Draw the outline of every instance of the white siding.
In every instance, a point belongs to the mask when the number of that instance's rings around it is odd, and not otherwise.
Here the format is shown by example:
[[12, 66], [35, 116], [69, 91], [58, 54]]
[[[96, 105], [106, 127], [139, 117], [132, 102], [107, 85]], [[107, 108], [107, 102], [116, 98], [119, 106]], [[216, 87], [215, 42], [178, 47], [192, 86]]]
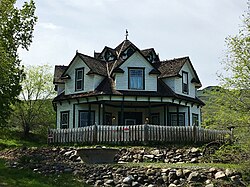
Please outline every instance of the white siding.
[[146, 61], [144, 57], [137, 52], [136, 52], [119, 67], [124, 70], [124, 73], [117, 73], [116, 76], [116, 89], [119, 90], [128, 90], [128, 67], [138, 67], [145, 68], [145, 91], [156, 91], [157, 89], [157, 75], [149, 75], [149, 73], [153, 68], [148, 61]]
[[181, 95], [188, 96], [194, 98], [196, 97], [196, 90], [195, 86], [191, 81], [195, 76], [189, 63], [185, 63], [179, 73], [182, 77], [182, 71], [184, 71], [188, 73], [188, 87], [189, 93], [187, 94], [183, 93], [182, 90], [182, 78], [178, 77], [172, 77], [163, 79], [164, 82], [176, 93]]
[[[67, 74], [72, 78], [65, 81], [65, 95], [67, 95], [77, 93], [93, 91], [99, 84], [103, 79], [103, 77], [98, 75], [87, 75], [90, 69], [89, 68], [79, 57], [77, 57], [71, 66], [67, 71]], [[81, 91], [75, 91], [75, 69], [77, 69], [78, 68], [84, 68], [84, 89]]]
[[62, 102], [61, 104], [57, 103], [57, 118], [56, 116], [57, 120], [56, 118], [57, 122], [57, 126], [58, 130], [60, 128], [61, 116], [61, 112], [64, 112], [69, 111], [69, 128], [73, 128], [73, 104], [71, 101], [70, 105], [68, 102]]

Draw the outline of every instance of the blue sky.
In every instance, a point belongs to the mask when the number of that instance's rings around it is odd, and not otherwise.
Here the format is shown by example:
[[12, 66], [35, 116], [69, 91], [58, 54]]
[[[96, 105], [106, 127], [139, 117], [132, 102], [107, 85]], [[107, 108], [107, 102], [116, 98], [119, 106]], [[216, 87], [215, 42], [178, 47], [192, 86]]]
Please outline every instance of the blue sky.
[[[38, 17], [38, 22], [35, 28], [33, 42], [28, 52], [23, 50], [18, 51], [24, 65], [35, 65], [48, 64], [52, 66], [57, 65], [68, 65], [74, 56], [76, 50], [87, 55], [93, 56], [94, 50], [98, 52], [102, 50], [104, 46], [115, 47], [125, 39], [125, 30], [128, 29], [129, 33], [129, 40], [133, 42], [138, 48], [143, 49], [153, 47], [160, 56], [160, 60], [171, 59], [185, 56], [189, 56], [195, 68], [204, 87], [218, 84], [216, 73], [222, 71], [222, 67], [220, 63], [225, 56], [226, 45], [224, 39], [230, 35], [237, 35], [241, 23], [242, 15], [247, 9], [247, 0], [138, 0], [39, 0], [35, 0], [36, 6], [36, 14]], [[25, 0], [17, 0], [17, 6], [21, 6]]]

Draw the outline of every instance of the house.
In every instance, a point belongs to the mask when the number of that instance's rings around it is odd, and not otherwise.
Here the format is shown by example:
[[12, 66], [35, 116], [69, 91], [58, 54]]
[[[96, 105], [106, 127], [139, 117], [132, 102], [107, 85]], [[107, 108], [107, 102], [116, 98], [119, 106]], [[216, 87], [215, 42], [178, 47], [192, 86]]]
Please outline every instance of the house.
[[57, 129], [76, 128], [94, 125], [129, 125], [148, 124], [168, 126], [200, 126], [201, 120], [201, 108], [204, 104], [201, 100], [196, 97], [197, 89], [201, 87], [201, 83], [189, 57], [185, 57], [161, 61], [154, 48], [140, 50], [127, 38], [114, 48], [106, 47], [100, 52], [95, 52], [93, 57], [77, 52], [68, 66], [55, 66], [54, 83], [57, 94], [53, 101], [57, 116]]

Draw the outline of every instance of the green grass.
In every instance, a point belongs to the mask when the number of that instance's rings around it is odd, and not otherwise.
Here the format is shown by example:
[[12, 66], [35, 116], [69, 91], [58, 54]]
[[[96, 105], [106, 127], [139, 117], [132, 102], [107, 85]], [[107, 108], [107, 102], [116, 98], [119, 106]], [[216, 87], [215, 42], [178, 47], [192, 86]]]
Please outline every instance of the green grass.
[[148, 162], [149, 163], [143, 162], [145, 163], [126, 163], [126, 166], [133, 167], [145, 167], [162, 168], [177, 168], [198, 169], [203, 169], [201, 168], [207, 169], [211, 168], [211, 167], [223, 169], [233, 169], [237, 170], [241, 169], [242, 166], [238, 164], [232, 164], [214, 163], [154, 163], [156, 162], [152, 163]]
[[0, 186], [7, 187], [56, 187], [60, 186], [61, 187], [65, 187], [86, 186], [81, 182], [77, 180], [71, 175], [67, 175], [63, 174], [64, 175], [59, 175], [43, 176], [42, 174], [34, 173], [30, 170], [18, 169], [9, 168], [5, 166], [5, 161], [1, 159], [0, 160]]

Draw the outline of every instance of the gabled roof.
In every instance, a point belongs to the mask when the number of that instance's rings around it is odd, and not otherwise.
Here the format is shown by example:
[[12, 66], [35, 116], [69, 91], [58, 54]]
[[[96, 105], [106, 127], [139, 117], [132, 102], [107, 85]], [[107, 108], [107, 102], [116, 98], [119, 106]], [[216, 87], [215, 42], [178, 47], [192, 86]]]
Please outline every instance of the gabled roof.
[[64, 84], [64, 82], [61, 78], [61, 76], [67, 68], [67, 66], [60, 65], [56, 65], [55, 67], [54, 74], [53, 84]]
[[91, 57], [87, 55], [82, 54], [77, 52], [75, 56], [67, 67], [62, 75], [61, 75], [62, 77], [66, 75], [67, 70], [71, 67], [77, 57], [78, 57], [83, 60], [84, 63], [89, 67], [90, 71], [86, 73], [91, 74], [96, 74], [104, 76], [108, 75], [107, 74], [105, 63], [106, 64], [104, 61], [101, 61], [95, 58]]
[[164, 78], [178, 76], [180, 71], [184, 64], [188, 61], [188, 57], [181, 57], [183, 58], [179, 58], [171, 60], [160, 61], [155, 63], [156, 66], [161, 73], [162, 74], [158, 77], [160, 78]]
[[194, 78], [190, 81], [198, 84], [197, 88], [198, 87], [201, 87], [201, 83], [195, 70], [189, 58], [190, 57], [180, 57], [182, 58], [178, 58], [170, 60], [160, 61], [153, 64], [155, 64], [157, 68], [161, 73], [159, 77], [160, 78], [165, 78], [177, 76], [181, 76], [179, 73], [185, 63], [189, 63], [192, 70], [195, 76], [195, 78]]

